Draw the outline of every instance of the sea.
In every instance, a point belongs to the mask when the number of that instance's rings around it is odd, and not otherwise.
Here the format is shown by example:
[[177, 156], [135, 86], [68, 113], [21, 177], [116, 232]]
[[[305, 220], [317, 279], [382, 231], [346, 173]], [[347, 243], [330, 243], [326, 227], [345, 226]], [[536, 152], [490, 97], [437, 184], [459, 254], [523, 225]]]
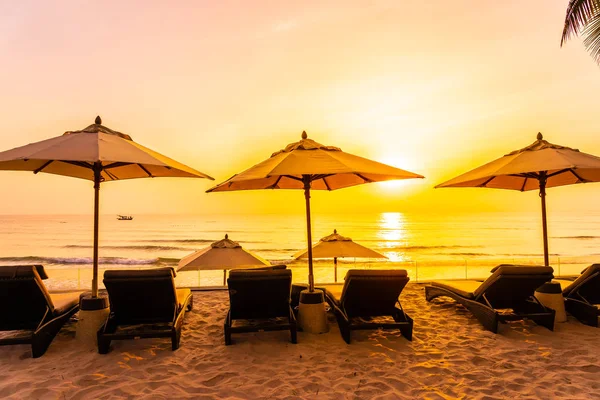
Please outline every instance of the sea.
[[[411, 280], [424, 282], [434, 279], [484, 279], [495, 265], [504, 263], [530, 265], [543, 265], [541, 216], [535, 213], [494, 212], [448, 215], [385, 212], [354, 214], [316, 214], [312, 216], [313, 243], [337, 229], [338, 233], [387, 256], [385, 260], [343, 258], [338, 260], [337, 277], [332, 259], [315, 259], [315, 279], [318, 284], [342, 281], [347, 270], [357, 268], [395, 268], [408, 270]], [[170, 266], [177, 268], [178, 260], [223, 238], [226, 234], [245, 248], [274, 263], [287, 265], [292, 269], [294, 282], [307, 282], [307, 260], [293, 260], [293, 254], [307, 247], [305, 214], [296, 214], [216, 215], [134, 215], [131, 221], [119, 221], [116, 215], [101, 215], [99, 233], [100, 277], [105, 269], [138, 269]], [[87, 289], [91, 288], [93, 239], [93, 215], [0, 215], [0, 265], [43, 264], [48, 272], [47, 287], [58, 289]], [[587, 265], [600, 261], [600, 214], [565, 213], [548, 215], [550, 262], [557, 275], [576, 275]], [[220, 270], [180, 272], [176, 280], [179, 286], [223, 286], [224, 271]]]

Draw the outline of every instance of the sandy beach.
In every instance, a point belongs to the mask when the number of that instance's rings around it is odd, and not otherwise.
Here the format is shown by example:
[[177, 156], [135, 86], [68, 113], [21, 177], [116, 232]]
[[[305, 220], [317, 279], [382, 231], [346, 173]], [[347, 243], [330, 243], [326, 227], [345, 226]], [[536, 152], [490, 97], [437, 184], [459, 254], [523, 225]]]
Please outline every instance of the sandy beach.
[[267, 332], [233, 335], [234, 345], [224, 346], [223, 323], [228, 305], [227, 291], [194, 291], [194, 309], [186, 314], [180, 350], [172, 352], [169, 339], [146, 339], [113, 342], [111, 352], [106, 355], [97, 354], [96, 350], [79, 345], [75, 338], [76, 322], [70, 321], [61, 331], [43, 357], [32, 360], [29, 345], [0, 346], [0, 397], [11, 399], [81, 399], [136, 398], [159, 399], [186, 398], [204, 399], [305, 398], [336, 399], [464, 399], [546, 398], [591, 399], [600, 397], [598, 329], [583, 325], [571, 317], [552, 332], [529, 321], [500, 326], [499, 335], [486, 331], [470, 313], [446, 299], [426, 303], [423, 284], [409, 284], [401, 296], [402, 304], [415, 321], [413, 341], [409, 342], [396, 331], [359, 331], [352, 334], [353, 342], [349, 346], [342, 340], [333, 314], [329, 314], [330, 332], [318, 335], [299, 332], [297, 346], [289, 343], [289, 332]]

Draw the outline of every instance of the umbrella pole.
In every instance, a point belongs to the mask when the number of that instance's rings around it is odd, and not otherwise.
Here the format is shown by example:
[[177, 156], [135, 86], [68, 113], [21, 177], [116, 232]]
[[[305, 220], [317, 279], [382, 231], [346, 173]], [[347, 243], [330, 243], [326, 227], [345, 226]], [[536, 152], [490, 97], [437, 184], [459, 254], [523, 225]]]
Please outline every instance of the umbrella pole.
[[224, 269], [223, 272], [224, 270], [223, 279], [223, 286], [226, 286], [226, 271], [228, 271]]
[[309, 283], [309, 291], [314, 292], [313, 260], [312, 257], [312, 241], [311, 226], [310, 203], [310, 175], [303, 175], [304, 190], [306, 205], [307, 234], [308, 250], [308, 261], [309, 277], [308, 275]]
[[338, 283], [337, 282], [337, 257], [334, 257], [334, 282]]
[[544, 265], [549, 267], [549, 261], [548, 240], [547, 229], [546, 206], [546, 200], [545, 202], [546, 192], [545, 190], [546, 186], [546, 172], [540, 172], [539, 184], [540, 188], [539, 195], [541, 199], [542, 217], [543, 238], [544, 254]]
[[94, 188], [95, 192], [94, 209], [94, 231], [93, 254], [93, 268], [92, 291], [92, 297], [94, 298], [98, 297], [98, 243], [99, 209], [99, 195], [101, 176], [101, 167], [99, 163], [96, 163], [93, 168], [94, 172]]

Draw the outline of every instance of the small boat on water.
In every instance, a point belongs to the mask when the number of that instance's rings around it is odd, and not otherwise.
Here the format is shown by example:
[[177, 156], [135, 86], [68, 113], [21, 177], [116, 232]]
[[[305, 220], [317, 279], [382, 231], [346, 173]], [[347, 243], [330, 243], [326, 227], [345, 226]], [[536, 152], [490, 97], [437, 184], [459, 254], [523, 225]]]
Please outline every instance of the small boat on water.
[[117, 217], [118, 220], [133, 220], [133, 216], [119, 215]]

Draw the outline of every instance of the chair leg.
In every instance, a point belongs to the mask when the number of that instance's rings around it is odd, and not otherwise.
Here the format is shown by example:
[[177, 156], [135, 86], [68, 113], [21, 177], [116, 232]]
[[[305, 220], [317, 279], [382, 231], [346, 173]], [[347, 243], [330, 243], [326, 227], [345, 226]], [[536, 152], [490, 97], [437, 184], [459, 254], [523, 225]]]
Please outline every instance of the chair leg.
[[344, 314], [343, 311], [336, 307], [334, 307], [334, 312], [338, 326], [340, 330], [340, 333], [342, 337], [347, 344], [350, 344], [350, 322]]
[[600, 315], [600, 311], [594, 305], [588, 304], [576, 299], [567, 298], [565, 301], [565, 307], [567, 312], [576, 318], [582, 323], [586, 325], [594, 327], [598, 327], [600, 325], [598, 323]]
[[555, 310], [547, 309], [551, 311], [551, 313], [534, 317], [530, 317], [533, 321], [539, 325], [543, 326], [552, 331], [554, 330], [555, 314]]
[[297, 344], [297, 325], [295, 321], [290, 321], [290, 329], [291, 343], [296, 344]]
[[346, 326], [344, 327], [340, 326], [340, 329], [342, 337], [347, 344], [350, 344], [351, 342], [351, 330], [350, 328]]
[[178, 328], [173, 326], [171, 339], [172, 341], [172, 350], [174, 351], [178, 349], [180, 345], [181, 333], [181, 327]]
[[32, 333], [31, 343], [32, 349], [32, 357], [35, 358], [41, 357], [47, 350], [51, 343], [62, 327], [78, 309], [78, 306], [73, 308], [69, 311], [56, 318], [42, 324], [37, 330]]
[[98, 345], [98, 353], [101, 354], [107, 354], [109, 351], [110, 347], [111, 339], [104, 337], [99, 332], [97, 337]]
[[41, 357], [47, 350], [55, 335], [52, 335], [47, 332], [41, 332], [39, 333], [33, 333], [32, 336], [31, 346], [32, 350], [32, 357], [37, 358]]
[[295, 315], [293, 310], [291, 306], [290, 305], [288, 321], [290, 325], [290, 329], [291, 343], [296, 344], [297, 344], [297, 324]]
[[297, 344], [297, 331], [295, 327], [290, 327], [291, 343], [293, 344]]
[[231, 345], [232, 343], [231, 336], [231, 332], [228, 326], [226, 324], [224, 328], [224, 333], [225, 345]]
[[231, 324], [230, 311], [228, 311], [225, 321], [224, 326], [224, 332], [225, 346], [230, 345], [232, 344], [231, 337]]
[[543, 326], [552, 331], [554, 330], [554, 324], [556, 312], [555, 310], [544, 306], [534, 297], [530, 300], [526, 301], [518, 307], [514, 308], [514, 312], [518, 315], [522, 314], [524, 318], [527, 318], [533, 321], [539, 325]]
[[103, 324], [97, 333], [98, 353], [101, 354], [107, 354], [110, 349], [111, 339], [104, 334], [111, 334], [115, 332], [117, 327], [113, 319], [112, 320], [109, 315], [105, 324]]
[[412, 341], [413, 324], [413, 320], [405, 313], [404, 314], [406, 324], [401, 325], [399, 329], [401, 333], [407, 340]]
[[185, 314], [185, 307], [179, 311], [174, 320], [172, 326], [172, 333], [171, 337], [172, 341], [172, 350], [176, 350], [179, 348], [180, 342], [183, 323], [184, 318]]

